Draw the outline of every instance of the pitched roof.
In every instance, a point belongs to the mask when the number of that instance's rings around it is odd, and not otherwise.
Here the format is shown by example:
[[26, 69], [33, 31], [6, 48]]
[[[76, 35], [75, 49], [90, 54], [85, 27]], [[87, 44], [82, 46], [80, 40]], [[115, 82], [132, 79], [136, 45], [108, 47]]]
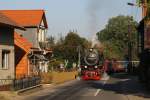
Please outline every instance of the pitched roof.
[[0, 14], [0, 26], [7, 26], [21, 29], [24, 29], [22, 26], [9, 18], [1, 13]]
[[47, 24], [44, 10], [0, 10], [1, 14], [2, 12], [3, 14], [16, 22], [25, 27], [37, 27], [41, 24], [43, 17], [44, 19], [44, 24], [46, 28], [48, 27]]
[[24, 50], [24, 51], [29, 52], [33, 45], [31, 44], [33, 43], [31, 43], [25, 38], [21, 36], [17, 33], [15, 31], [14, 35], [14, 39], [15, 45], [16, 45]]

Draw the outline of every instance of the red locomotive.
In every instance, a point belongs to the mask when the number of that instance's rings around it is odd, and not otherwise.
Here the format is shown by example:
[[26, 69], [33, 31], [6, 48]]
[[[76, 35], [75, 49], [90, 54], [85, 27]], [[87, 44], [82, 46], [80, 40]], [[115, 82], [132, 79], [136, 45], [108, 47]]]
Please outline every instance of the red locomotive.
[[81, 57], [81, 67], [80, 65], [81, 71], [81, 78], [84, 80], [100, 80], [101, 78], [101, 76], [103, 72], [103, 59], [104, 61], [103, 56], [103, 54], [98, 52], [98, 50], [91, 48], [90, 49], [86, 49], [84, 53]]

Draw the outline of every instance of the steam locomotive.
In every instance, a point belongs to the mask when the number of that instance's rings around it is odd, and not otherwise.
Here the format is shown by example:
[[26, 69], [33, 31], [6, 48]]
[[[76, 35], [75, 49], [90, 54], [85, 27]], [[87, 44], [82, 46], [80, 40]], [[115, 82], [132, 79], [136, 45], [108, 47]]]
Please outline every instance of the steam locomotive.
[[103, 72], [103, 63], [104, 61], [103, 54], [98, 52], [98, 50], [93, 48], [89, 48], [91, 49], [86, 49], [82, 55], [81, 58], [81, 67], [80, 65], [81, 71], [81, 78], [84, 80], [100, 80], [101, 78], [101, 76]]

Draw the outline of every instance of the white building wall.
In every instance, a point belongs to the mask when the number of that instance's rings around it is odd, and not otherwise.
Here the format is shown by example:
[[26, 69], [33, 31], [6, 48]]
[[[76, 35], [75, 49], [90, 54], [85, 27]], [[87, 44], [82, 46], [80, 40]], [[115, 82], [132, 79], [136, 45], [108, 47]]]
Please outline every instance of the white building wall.
[[[14, 56], [15, 58], [14, 50], [14, 46], [0, 45], [0, 79], [14, 79], [15, 77], [15, 69]], [[9, 61], [8, 65], [9, 65], [7, 69], [2, 69], [2, 62], [1, 64], [2, 60], [2, 50], [6, 50], [10, 51], [9, 56]]]

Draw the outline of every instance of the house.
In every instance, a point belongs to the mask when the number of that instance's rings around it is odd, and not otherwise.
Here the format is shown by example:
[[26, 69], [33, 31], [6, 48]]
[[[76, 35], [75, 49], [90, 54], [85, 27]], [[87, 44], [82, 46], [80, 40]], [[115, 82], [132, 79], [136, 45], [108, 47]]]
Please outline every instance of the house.
[[14, 64], [15, 59], [14, 58], [15, 54], [14, 39], [14, 30], [17, 29], [21, 30], [25, 30], [21, 25], [13, 21], [1, 13], [0, 14], [0, 86], [3, 85], [9, 84], [12, 83], [12, 79], [16, 78], [15, 77], [15, 62]]
[[45, 14], [44, 10], [0, 10], [1, 14], [2, 13], [14, 21], [23, 26], [26, 30], [27, 31], [23, 31], [16, 29], [15, 31], [20, 34], [27, 39], [32, 43], [34, 48], [40, 48], [40, 43], [45, 42], [46, 36], [46, 34], [48, 27]]
[[46, 21], [45, 11], [43, 10], [0, 10], [0, 13], [2, 13], [9, 18], [14, 21], [23, 26], [26, 30], [27, 31], [18, 30], [20, 29], [15, 29], [15, 32], [19, 34], [23, 37], [27, 39], [28, 41], [32, 43], [32, 50], [28, 57], [29, 57], [30, 61], [29, 63], [33, 66], [37, 66], [36, 71], [41, 72], [47, 72], [49, 59], [46, 58], [45, 55], [51, 56], [52, 55], [52, 51], [47, 51], [46, 42], [46, 35], [48, 28], [47, 19]]

